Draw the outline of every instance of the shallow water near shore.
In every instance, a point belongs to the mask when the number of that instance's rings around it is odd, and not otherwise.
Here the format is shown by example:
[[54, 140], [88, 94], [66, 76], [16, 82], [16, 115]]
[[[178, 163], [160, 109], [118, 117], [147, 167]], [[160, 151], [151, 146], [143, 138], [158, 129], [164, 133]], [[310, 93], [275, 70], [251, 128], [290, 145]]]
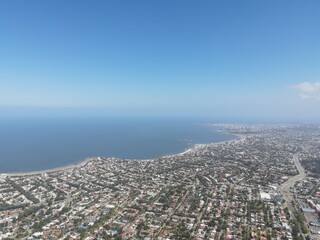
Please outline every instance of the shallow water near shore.
[[148, 159], [164, 155], [177, 153], [181, 152], [195, 144], [207, 143], [225, 141], [233, 139], [235, 137], [223, 133], [217, 132], [195, 121], [171, 120], [163, 120], [121, 119], [48, 119], [21, 119], [17, 120], [0, 120], [0, 173], [33, 171], [54, 168], [63, 166], [78, 162], [86, 158], [96, 156], [116, 157], [134, 159]]

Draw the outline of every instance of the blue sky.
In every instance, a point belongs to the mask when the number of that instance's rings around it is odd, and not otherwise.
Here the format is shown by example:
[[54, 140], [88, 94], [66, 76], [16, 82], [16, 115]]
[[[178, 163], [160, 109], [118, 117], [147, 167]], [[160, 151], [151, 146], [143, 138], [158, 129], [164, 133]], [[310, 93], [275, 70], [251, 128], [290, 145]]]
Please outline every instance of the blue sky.
[[49, 115], [148, 116], [199, 117], [238, 119], [297, 119], [320, 120], [320, 1], [275, 1], [190, 1], [186, 0], [142, 1], [16, 1], [0, 1], [0, 116]]

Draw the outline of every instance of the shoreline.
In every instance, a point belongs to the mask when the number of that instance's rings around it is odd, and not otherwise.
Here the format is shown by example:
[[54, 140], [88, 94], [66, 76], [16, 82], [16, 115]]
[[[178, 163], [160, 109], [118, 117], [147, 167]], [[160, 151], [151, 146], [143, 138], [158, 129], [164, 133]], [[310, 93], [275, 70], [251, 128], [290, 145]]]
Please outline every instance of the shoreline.
[[[101, 156], [98, 156], [94, 157], [89, 157], [85, 159], [78, 162], [69, 164], [64, 166], [47, 169], [42, 170], [38, 170], [26, 172], [10, 172], [6, 173], [4, 172], [0, 172], [0, 177], [19, 177], [37, 175], [48, 173], [52, 173], [57, 172], [71, 170], [80, 167], [84, 166], [91, 161], [97, 160], [97, 159], [101, 158]], [[201, 146], [205, 146], [223, 144], [236, 141], [245, 138], [245, 136], [244, 135], [240, 135], [232, 134], [227, 133], [228, 135], [236, 137], [234, 139], [216, 142], [200, 144], [194, 144], [190, 147], [179, 153], [163, 155], [158, 157], [156, 157], [149, 159], [130, 159], [131, 160], [136, 161], [140, 161], [155, 160], [155, 159], [171, 157], [177, 156], [181, 156], [190, 152]], [[130, 160], [128, 159], [122, 158], [117, 158], [115, 159], [119, 159]], [[103, 157], [106, 158], [115, 158], [113, 157]]]
[[64, 166], [47, 169], [42, 170], [38, 170], [26, 172], [16, 172], [0, 173], [0, 177], [7, 176], [14, 177], [25, 176], [40, 175], [38, 174], [52, 173], [56, 172], [70, 170], [79, 167], [81, 167], [94, 160], [100, 158], [98, 157], [90, 157], [76, 163], [70, 164]]

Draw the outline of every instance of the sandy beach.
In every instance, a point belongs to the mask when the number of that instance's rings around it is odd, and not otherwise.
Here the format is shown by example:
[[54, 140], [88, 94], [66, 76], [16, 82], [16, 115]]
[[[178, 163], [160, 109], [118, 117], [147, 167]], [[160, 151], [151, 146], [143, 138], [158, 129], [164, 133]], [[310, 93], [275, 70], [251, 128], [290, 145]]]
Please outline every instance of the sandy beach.
[[[91, 157], [77, 163], [71, 164], [64, 166], [48, 169], [35, 171], [25, 172], [16, 172], [4, 173], [0, 173], [0, 176], [4, 177], [8, 176], [12, 177], [27, 176], [42, 174], [47, 173], [51, 173], [55, 172], [71, 170], [75, 168], [82, 167], [84, 166], [91, 161], [93, 161], [98, 159], [101, 157]], [[159, 157], [160, 158], [172, 157], [177, 156], [182, 156], [188, 153], [195, 151], [200, 147], [202, 147], [212, 145], [218, 145], [233, 142], [235, 142], [244, 138], [246, 137], [244, 135], [240, 135], [232, 134], [236, 137], [235, 138], [231, 140], [212, 143], [202, 144], [195, 144], [191, 147], [182, 152], [179, 153], [166, 155]], [[152, 159], [135, 159], [133, 160], [131, 159], [129, 160], [136, 161], [154, 160], [158, 158], [156, 158]], [[108, 157], [111, 158], [113, 157]]]
[[54, 172], [70, 170], [75, 168], [84, 166], [89, 162], [99, 158], [100, 157], [91, 157], [77, 163], [71, 164], [65, 166], [48, 169], [35, 171], [26, 172], [22, 172], [4, 173], [0, 173], [0, 176], [28, 176]]

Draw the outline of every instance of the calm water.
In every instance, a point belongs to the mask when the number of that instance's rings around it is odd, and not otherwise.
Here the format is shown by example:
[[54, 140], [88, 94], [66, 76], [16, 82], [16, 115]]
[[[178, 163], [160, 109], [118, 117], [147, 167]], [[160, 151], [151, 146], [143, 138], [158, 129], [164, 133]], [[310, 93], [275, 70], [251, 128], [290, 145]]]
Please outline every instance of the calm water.
[[11, 172], [40, 170], [67, 165], [73, 163], [78, 162], [88, 157], [95, 156], [111, 156], [123, 158], [138, 159], [146, 159], [163, 155], [181, 152], [196, 143], [205, 143], [223, 141], [232, 139], [233, 137], [225, 134], [214, 132], [210, 129], [194, 122], [181, 121], [149, 120], [82, 120], [32, 120], [28, 120], [0, 121], [0, 172]]

